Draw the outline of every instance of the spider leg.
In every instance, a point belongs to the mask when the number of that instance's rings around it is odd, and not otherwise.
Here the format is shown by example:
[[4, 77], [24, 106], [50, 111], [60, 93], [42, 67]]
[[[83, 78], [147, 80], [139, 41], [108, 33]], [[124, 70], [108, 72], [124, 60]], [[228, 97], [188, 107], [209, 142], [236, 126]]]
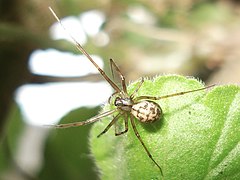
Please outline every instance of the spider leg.
[[120, 132], [117, 132], [116, 124], [115, 127], [115, 136], [118, 136], [123, 134], [127, 132], [128, 132], [128, 114], [126, 113], [123, 114], [124, 116], [125, 130]]
[[49, 7], [50, 12], [52, 13], [54, 17], [59, 23], [69, 36], [72, 40], [79, 51], [83, 53], [88, 59], [95, 67], [106, 81], [110, 84], [115, 91], [120, 92], [121, 92], [120, 88], [109, 78], [106, 74], [97, 64], [92, 58], [86, 51], [82, 46], [67, 30], [60, 19], [58, 17], [51, 7]]
[[147, 148], [138, 132], [135, 124], [133, 115], [130, 115], [130, 119], [134, 132], [138, 139], [141, 143], [149, 157], [159, 169], [162, 176], [163, 176], [163, 174], [162, 170], [160, 166], [153, 158], [151, 154]]
[[118, 113], [108, 125], [101, 133], [97, 136], [98, 138], [109, 130], [112, 125], [116, 123], [116, 122], [122, 114], [120, 113]]
[[141, 87], [144, 81], [144, 78], [142, 77], [140, 82], [137, 87], [134, 91], [130, 96], [131, 99], [133, 99], [135, 95]]
[[121, 79], [122, 89], [123, 87], [123, 92], [127, 94], [127, 90], [125, 81], [125, 77], [124, 76], [117, 65], [114, 61], [113, 59], [110, 59], [111, 70], [112, 74], [114, 74], [113, 71], [113, 67], [114, 67], [116, 71], [119, 75]]
[[194, 92], [199, 91], [210, 88], [216, 85], [214, 83], [213, 85], [207, 86], [206, 87], [193, 90], [185, 91], [180, 92], [167, 95], [163, 96], [156, 97], [152, 96], [140, 96], [134, 99], [136, 101], [143, 100], [141, 99], [150, 100], [158, 100], [171, 97], [182, 95], [189, 93], [190, 93]]
[[108, 103], [111, 104], [111, 99], [119, 92], [115, 92], [112, 94], [111, 95], [108, 99]]
[[69, 123], [65, 124], [51, 125], [45, 125], [48, 127], [59, 128], [63, 128], [76, 127], [85, 125], [93, 123], [101, 119], [102, 118], [110, 115], [117, 111], [119, 109], [113, 109], [115, 110], [110, 110], [97, 115], [85, 121], [77, 122]]

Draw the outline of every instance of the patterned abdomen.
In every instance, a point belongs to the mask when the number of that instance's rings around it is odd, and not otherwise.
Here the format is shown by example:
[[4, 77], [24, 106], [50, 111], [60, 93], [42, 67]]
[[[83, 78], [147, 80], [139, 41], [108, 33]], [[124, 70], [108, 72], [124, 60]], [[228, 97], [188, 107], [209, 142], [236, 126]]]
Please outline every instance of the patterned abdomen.
[[156, 103], [152, 101], [142, 101], [138, 103], [133, 105], [131, 110], [131, 114], [135, 115], [133, 116], [135, 117], [142, 122], [146, 123], [150, 123], [155, 121], [159, 119], [162, 115], [162, 110], [160, 106]]

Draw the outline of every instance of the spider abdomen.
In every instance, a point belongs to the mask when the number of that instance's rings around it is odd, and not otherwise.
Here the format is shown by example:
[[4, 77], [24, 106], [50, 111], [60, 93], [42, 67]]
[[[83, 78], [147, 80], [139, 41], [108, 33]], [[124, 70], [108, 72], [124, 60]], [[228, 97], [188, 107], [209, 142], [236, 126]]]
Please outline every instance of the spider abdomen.
[[162, 110], [160, 106], [155, 102], [151, 101], [140, 101], [140, 102], [133, 105], [131, 110], [131, 114], [135, 117], [142, 122], [147, 123], [151, 123], [159, 119], [162, 115]]

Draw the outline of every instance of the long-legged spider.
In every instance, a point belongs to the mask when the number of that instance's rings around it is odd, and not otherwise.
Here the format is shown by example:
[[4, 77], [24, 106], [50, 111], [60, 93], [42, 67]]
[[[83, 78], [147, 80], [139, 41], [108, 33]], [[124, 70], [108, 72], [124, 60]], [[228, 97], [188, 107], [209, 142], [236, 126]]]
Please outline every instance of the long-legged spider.
[[123, 116], [125, 125], [125, 129], [119, 133], [115, 128], [115, 135], [118, 136], [123, 134], [128, 131], [128, 124], [129, 118], [134, 132], [139, 141], [140, 141], [148, 156], [159, 169], [162, 176], [163, 176], [162, 167], [155, 161], [150, 152], [147, 148], [140, 135], [136, 127], [134, 118], [138, 119], [141, 123], [152, 123], [161, 118], [162, 114], [163, 114], [160, 105], [153, 101], [176, 96], [183, 95], [185, 94], [203, 90], [211, 87], [215, 85], [213, 85], [202, 88], [186, 91], [176, 93], [163, 96], [156, 97], [150, 96], [135, 96], [138, 91], [141, 87], [144, 81], [143, 77], [137, 87], [132, 94], [128, 93], [124, 75], [121, 72], [119, 68], [115, 62], [111, 58], [110, 60], [111, 70], [115, 69], [121, 80], [121, 88], [116, 85], [105, 73], [95, 62], [89, 54], [85, 50], [65, 28], [61, 21], [53, 10], [49, 7], [50, 11], [63, 28], [68, 34], [74, 42], [78, 50], [82, 52], [88, 59], [97, 69], [104, 79], [111, 85], [115, 92], [109, 97], [109, 103], [111, 98], [116, 98], [113, 100], [115, 108], [102, 113], [95, 116], [85, 121], [81, 122], [76, 122], [65, 124], [53, 125], [53, 127], [58, 128], [65, 128], [81, 126], [93, 123], [100, 120], [101, 118], [117, 113], [111, 121], [107, 126], [97, 137], [99, 137], [108, 131], [119, 119], [119, 118]]

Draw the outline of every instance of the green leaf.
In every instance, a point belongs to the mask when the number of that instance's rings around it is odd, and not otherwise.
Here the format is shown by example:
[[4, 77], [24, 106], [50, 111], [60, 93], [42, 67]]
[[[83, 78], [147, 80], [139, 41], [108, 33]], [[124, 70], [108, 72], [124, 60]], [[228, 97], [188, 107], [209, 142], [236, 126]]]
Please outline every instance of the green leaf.
[[[97, 179], [97, 174], [94, 168], [94, 163], [92, 158], [90, 154], [88, 143], [88, 136], [91, 126], [91, 125], [87, 126], [75, 128], [61, 129], [52, 129], [48, 138], [45, 149], [44, 158], [44, 164], [42, 169], [40, 173], [40, 179], [50, 180], [55, 179], [67, 180], [92, 179]], [[64, 117], [61, 121], [61, 123], [67, 123], [75, 121], [82, 121], [87, 119], [97, 114], [99, 109], [99, 107], [95, 108], [80, 108], [71, 112]]]
[[13, 103], [8, 116], [6, 122], [8, 122], [5, 128], [5, 135], [2, 142], [0, 142], [0, 180], [3, 176], [4, 178], [5, 173], [12, 167], [13, 163], [13, 158], [15, 154], [19, 144], [19, 140], [21, 136], [23, 130], [25, 126], [25, 124], [23, 121], [21, 113], [19, 107], [14, 103]]
[[[145, 144], [155, 160], [159, 163], [162, 168], [164, 175], [164, 179], [240, 179], [240, 174], [239, 170], [240, 164], [240, 109], [239, 105], [240, 99], [240, 90], [239, 86], [230, 85], [217, 87], [212, 90], [205, 90], [168, 98], [156, 101], [162, 107], [163, 113], [163, 117], [157, 122], [150, 124], [144, 124], [135, 119], [137, 129]], [[112, 117], [106, 117], [101, 121], [94, 124], [90, 136], [90, 140], [91, 150], [96, 160], [96, 163], [101, 173], [101, 179], [162, 179], [160, 171], [147, 155], [144, 149], [134, 133], [130, 123], [129, 124], [129, 130], [126, 134], [119, 136], [114, 136], [114, 128], [99, 138], [95, 138], [107, 125], [111, 121]], [[153, 81], [145, 80], [137, 95], [161, 96], [183, 91], [191, 90], [203, 87], [203, 84], [196, 80], [187, 78], [180, 76], [163, 76], [155, 78]], [[135, 82], [128, 87], [129, 93], [133, 92], [139, 82]], [[106, 106], [105, 110], [111, 107]]]

